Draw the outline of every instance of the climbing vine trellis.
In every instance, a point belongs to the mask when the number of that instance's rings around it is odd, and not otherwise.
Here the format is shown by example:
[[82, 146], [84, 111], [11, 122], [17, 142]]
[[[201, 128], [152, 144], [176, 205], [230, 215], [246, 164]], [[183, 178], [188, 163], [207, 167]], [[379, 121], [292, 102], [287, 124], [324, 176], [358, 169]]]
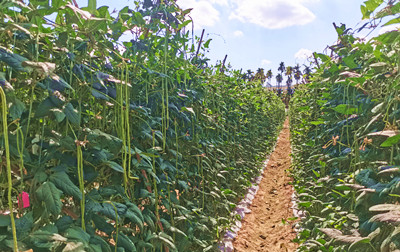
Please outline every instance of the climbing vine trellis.
[[[13, 250], [56, 251], [213, 251], [221, 235], [235, 218], [230, 213], [259, 170], [264, 155], [273, 142], [284, 115], [284, 106], [274, 94], [266, 90], [257, 82], [243, 82], [240, 72], [232, 70], [221, 74], [219, 67], [208, 67], [206, 58], [201, 54], [210, 42], [202, 43], [198, 56], [195, 44], [191, 45], [183, 29], [189, 22], [186, 17], [190, 10], [182, 10], [172, 1], [145, 1], [123, 9], [113, 16], [107, 6], [82, 8], [63, 0], [44, 1], [32, 0], [27, 6], [21, 1], [0, 1], [0, 83], [6, 95], [2, 100], [2, 156], [0, 184], [3, 189], [0, 204], [0, 250]], [[125, 42], [118, 41], [124, 32], [132, 34], [132, 40]], [[11, 198], [2, 197], [11, 191]]]
[[[291, 103], [291, 126], [294, 163], [293, 173], [295, 178], [295, 186], [300, 202], [298, 203], [305, 215], [301, 223], [302, 228], [297, 241], [302, 242], [301, 251], [399, 251], [399, 201], [400, 189], [399, 166], [400, 162], [399, 143], [400, 135], [398, 129], [400, 113], [399, 106], [399, 48], [400, 34], [397, 29], [377, 36], [368, 41], [361, 41], [345, 26], [335, 27], [338, 34], [338, 43], [331, 47], [332, 55], [314, 54], [319, 63], [311, 83], [295, 93]], [[362, 27], [373, 26], [381, 20], [383, 25], [398, 24], [399, 20], [397, 17], [400, 12], [400, 1], [392, 1], [368, 0], [362, 5], [361, 10], [365, 19], [372, 19]]]

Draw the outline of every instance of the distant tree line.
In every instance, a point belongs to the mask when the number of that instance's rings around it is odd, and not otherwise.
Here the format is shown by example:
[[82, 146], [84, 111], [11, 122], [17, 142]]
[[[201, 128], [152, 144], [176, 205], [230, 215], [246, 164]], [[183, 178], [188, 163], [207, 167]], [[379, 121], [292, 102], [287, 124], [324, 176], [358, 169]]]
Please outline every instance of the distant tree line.
[[[278, 96], [283, 96], [284, 93], [290, 96], [292, 95], [294, 91], [293, 83], [295, 80], [295, 85], [304, 83], [308, 83], [311, 76], [311, 68], [308, 66], [304, 66], [302, 70], [301, 67], [298, 63], [295, 67], [289, 66], [285, 67], [285, 63], [281, 62], [278, 68], [278, 72], [275, 77], [276, 79], [276, 86], [273, 86], [271, 82], [274, 75], [271, 69], [266, 72], [263, 68], [258, 68], [255, 73], [250, 69], [242, 74], [242, 79], [246, 81], [255, 81], [259, 80], [262, 85], [270, 88], [275, 87], [274, 89]], [[285, 78], [286, 76], [286, 89], [284, 84]]]

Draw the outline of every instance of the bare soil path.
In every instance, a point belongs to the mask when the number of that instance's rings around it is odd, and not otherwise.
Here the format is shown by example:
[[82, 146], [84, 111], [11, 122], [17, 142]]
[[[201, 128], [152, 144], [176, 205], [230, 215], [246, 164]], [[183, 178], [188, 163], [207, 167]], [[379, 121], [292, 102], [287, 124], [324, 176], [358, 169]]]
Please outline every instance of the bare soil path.
[[292, 227], [293, 222], [288, 222], [284, 225], [282, 221], [294, 216], [291, 207], [291, 196], [293, 192], [293, 187], [288, 183], [292, 181], [287, 171], [290, 167], [291, 163], [290, 152], [291, 154], [289, 124], [289, 120], [286, 119], [283, 129], [280, 133], [276, 148], [271, 155], [257, 193], [250, 208], [251, 212], [245, 216], [242, 222], [242, 228], [239, 233], [233, 244], [236, 252], [241, 252], [264, 251], [270, 252], [281, 251], [295, 251], [298, 245], [290, 241], [295, 238], [296, 234]]

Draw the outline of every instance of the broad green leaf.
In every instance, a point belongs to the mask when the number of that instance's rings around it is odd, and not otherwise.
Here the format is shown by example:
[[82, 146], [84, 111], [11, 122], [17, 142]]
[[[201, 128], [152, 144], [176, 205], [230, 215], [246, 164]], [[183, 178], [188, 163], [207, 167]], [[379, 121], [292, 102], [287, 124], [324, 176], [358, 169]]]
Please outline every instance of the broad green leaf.
[[175, 227], [171, 226], [170, 228], [169, 226], [169, 230], [172, 232], [177, 233], [185, 237], [187, 237], [187, 236], [184, 232], [179, 229]]
[[338, 72], [340, 70], [336, 64], [332, 64], [328, 69], [329, 72], [333, 74]]
[[63, 216], [57, 220], [55, 224], [59, 231], [59, 232], [63, 232], [67, 229], [72, 225], [74, 221], [73, 220], [70, 216], [66, 215]]
[[10, 225], [11, 223], [10, 215], [0, 215], [0, 227], [5, 227]]
[[191, 112], [189, 113], [195, 114], [194, 110], [192, 109], [194, 108], [187, 107], [183, 107], [182, 106], [181, 111]]
[[2, 61], [4, 62], [15, 70], [18, 71], [26, 72], [30, 71], [26, 68], [22, 66], [22, 62], [27, 61], [28, 59], [17, 54], [11, 52], [5, 48], [0, 46], [0, 61]]
[[57, 75], [53, 75], [51, 76], [46, 78], [45, 81], [45, 85], [51, 90], [53, 90], [64, 91], [65, 89], [69, 89], [73, 90], [73, 88], [63, 79]]
[[95, 0], [88, 0], [88, 8], [89, 10], [92, 14], [95, 13], [95, 12], [97, 8], [97, 1]]
[[306, 207], [304, 208], [308, 208], [313, 204], [311, 202], [299, 202], [299, 206]]
[[43, 202], [48, 212], [54, 215], [56, 215], [60, 214], [62, 206], [61, 200], [61, 196], [62, 192], [51, 182], [45, 182], [36, 190], [36, 194], [39, 200]]
[[55, 186], [57, 187], [66, 194], [72, 196], [76, 199], [82, 199], [82, 194], [80, 190], [70, 179], [68, 175], [64, 172], [56, 172], [49, 177], [49, 180], [54, 183]]
[[168, 173], [175, 172], [176, 170], [175, 166], [171, 164], [171, 163], [166, 160], [163, 160], [160, 166], [161, 170], [163, 171], [167, 171]]
[[90, 239], [90, 235], [83, 230], [79, 227], [71, 227], [73, 228], [68, 228], [65, 232], [64, 236], [70, 240], [79, 241], [83, 243], [84, 244], [88, 244]]
[[235, 192], [230, 189], [225, 189], [221, 191], [224, 193], [222, 194], [228, 195], [233, 193]]
[[358, 68], [358, 66], [354, 61], [354, 57], [345, 57], [344, 59], [343, 57], [343, 61], [349, 68], [353, 69]]
[[119, 218], [125, 215], [127, 210], [127, 209], [126, 205], [120, 203], [114, 202], [112, 202], [112, 204], [108, 202], [106, 202], [102, 204], [102, 208], [98, 212], [114, 220], [116, 220], [116, 213], [118, 217]]
[[361, 5], [361, 12], [363, 16], [362, 20], [363, 19], [368, 19], [370, 18], [370, 14], [367, 8], [363, 5]]
[[181, 24], [179, 24], [178, 28], [180, 29], [187, 26], [188, 25], [193, 21], [191, 20], [187, 20], [185, 21]]
[[45, 226], [39, 229], [39, 230], [52, 233], [56, 233], [58, 234], [59, 232], [57, 226], [53, 224], [46, 224]]
[[173, 241], [172, 237], [163, 232], [161, 232], [157, 235], [153, 235], [152, 241], [153, 240], [155, 240], [162, 243], [163, 244], [167, 245], [169, 248], [175, 251], [176, 249], [176, 248]]
[[42, 183], [46, 181], [48, 177], [47, 173], [43, 171], [38, 171], [40, 172], [36, 172], [34, 176], [34, 178], [35, 182], [40, 183]]
[[[117, 244], [118, 247], [123, 247], [126, 251], [135, 252], [136, 250], [136, 248], [134, 244], [127, 236], [120, 232], [118, 235], [118, 239]], [[114, 240], [116, 239], [116, 235], [114, 235]]]
[[92, 218], [92, 220], [96, 228], [103, 232], [104, 232], [109, 235], [111, 235], [114, 230], [115, 230], [114, 226], [107, 222], [105, 218], [104, 217], [97, 214], [94, 214]]
[[128, 218], [139, 227], [140, 230], [143, 230], [144, 225], [143, 222], [140, 217], [136, 215], [136, 213], [128, 209], [126, 213], [125, 212], [125, 217]]
[[116, 189], [107, 187], [102, 187], [104, 188], [99, 188], [99, 191], [98, 192], [101, 196], [106, 198], [117, 195], [118, 193], [118, 191]]
[[[209, 48], [209, 45], [212, 39], [208, 39], [204, 44], [204, 48]], [[188, 21], [189, 21], [189, 20], [188, 19]], [[190, 19], [190, 21], [191, 21], [191, 20]]]
[[100, 148], [109, 150], [109, 151], [115, 155], [119, 154], [121, 150], [123, 143], [122, 145], [122, 140], [115, 136], [110, 134], [105, 133], [98, 129], [96, 129], [92, 131], [91, 130], [88, 136], [88, 141], [89, 139], [90, 143], [94, 143]]
[[391, 31], [393, 32], [388, 32], [378, 36], [373, 39], [380, 42], [382, 42], [384, 44], [390, 44], [398, 40], [398, 38], [400, 34], [398, 31]]
[[393, 14], [395, 14], [400, 13], [400, 4], [399, 2], [397, 3], [392, 6], [391, 7], [390, 9]]
[[100, 236], [95, 235], [90, 238], [90, 244], [97, 245], [101, 247], [101, 252], [111, 252], [111, 250], [110, 246], [106, 241], [99, 237]]
[[368, 11], [372, 12], [376, 10], [384, 1], [382, 0], [368, 0], [364, 2], [365, 6], [367, 7]]
[[325, 122], [323, 121], [311, 121], [310, 124], [317, 126], [323, 124], [325, 124]]
[[97, 244], [90, 244], [89, 247], [90, 247], [92, 252], [102, 252], [104, 251], [101, 245]]
[[12, 106], [10, 108], [9, 112], [12, 119], [15, 120], [20, 119], [22, 114], [25, 110], [25, 106], [23, 102], [22, 102], [18, 99], [14, 97], [12, 100]]
[[38, 118], [46, 116], [50, 113], [51, 109], [57, 108], [56, 104], [53, 102], [52, 101], [50, 97], [47, 97], [46, 99], [41, 102], [38, 106], [35, 111], [35, 117]]
[[63, 112], [64, 112], [66, 117], [69, 121], [70, 122], [75, 125], [78, 126], [80, 125], [80, 116], [79, 112], [75, 109], [71, 103], [69, 103], [64, 107]]
[[358, 112], [358, 108], [353, 105], [343, 104], [336, 106], [333, 110], [341, 114], [349, 115], [353, 114], [357, 114]]
[[180, 180], [179, 179], [178, 184], [185, 190], [189, 189], [189, 187], [186, 181]]
[[34, 223], [33, 217], [33, 213], [32, 211], [19, 218], [15, 220], [15, 224], [17, 232], [17, 235], [18, 239], [28, 236], [32, 228]]
[[136, 246], [138, 250], [139, 249], [139, 251], [141, 251], [140, 249], [144, 249], [143, 248], [147, 250], [148, 248], [150, 251], [155, 248], [154, 247], [151, 243], [147, 242], [146, 242], [142, 240], [137, 239], [137, 242], [135, 239], [134, 242]]
[[109, 161], [105, 162], [109, 167], [118, 172], [123, 173], [124, 173], [124, 170], [122, 166], [117, 163], [113, 161]]
[[134, 212], [136, 215], [137, 216], [143, 221], [144, 221], [144, 216], [143, 218], [142, 211], [137, 207], [138, 206], [130, 202], [129, 202], [124, 203], [128, 206], [129, 210]]
[[52, 6], [58, 9], [60, 7], [65, 4], [65, 1], [63, 0], [52, 0]]
[[314, 55], [316, 58], [320, 58], [324, 63], [330, 60], [330, 57], [324, 54], [318, 53], [314, 53]]
[[383, 0], [369, 0], [364, 2], [364, 5], [361, 5], [361, 11], [363, 15], [363, 19], [369, 19], [371, 14], [383, 3]]
[[[387, 26], [389, 25], [396, 24], [400, 23], [400, 18], [395, 18], [393, 19], [392, 19], [384, 24], [383, 26]], [[397, 30], [397, 28], [393, 28], [393, 30]]]
[[56, 233], [51, 232], [47, 231], [39, 230], [29, 235], [29, 237], [32, 243], [33, 244], [37, 247], [50, 249], [51, 248], [55, 245], [54, 243], [66, 242], [67, 240], [68, 239]]
[[381, 147], [390, 147], [394, 145], [399, 143], [400, 139], [400, 134], [398, 135], [397, 135], [387, 138], [381, 145]]
[[143, 214], [144, 219], [146, 223], [151, 229], [151, 230], [155, 230], [155, 224], [153, 220], [149, 215]]
[[62, 110], [57, 108], [58, 109], [53, 109], [51, 110], [53, 113], [57, 121], [58, 122], [60, 123], [61, 122], [65, 119], [66, 115], [65, 114]]
[[[96, 194], [95, 199], [91, 200], [92, 194], [87, 201], [85, 205], [85, 211], [88, 212], [92, 212], [96, 213], [100, 211], [101, 211], [102, 207], [101, 203], [94, 201], [97, 200], [101, 200], [101, 196], [97, 195]], [[91, 192], [93, 192], [92, 190]], [[90, 196], [90, 193], [89, 194]]]

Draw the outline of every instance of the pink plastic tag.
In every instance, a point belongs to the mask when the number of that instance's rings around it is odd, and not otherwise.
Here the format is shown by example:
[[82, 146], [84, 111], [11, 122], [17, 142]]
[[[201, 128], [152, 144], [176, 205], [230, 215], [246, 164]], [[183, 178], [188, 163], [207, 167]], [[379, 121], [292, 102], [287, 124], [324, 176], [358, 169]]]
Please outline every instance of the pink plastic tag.
[[23, 191], [20, 195], [19, 193], [18, 200], [18, 206], [20, 209], [23, 208], [28, 208], [30, 205], [29, 195], [28, 193]]

